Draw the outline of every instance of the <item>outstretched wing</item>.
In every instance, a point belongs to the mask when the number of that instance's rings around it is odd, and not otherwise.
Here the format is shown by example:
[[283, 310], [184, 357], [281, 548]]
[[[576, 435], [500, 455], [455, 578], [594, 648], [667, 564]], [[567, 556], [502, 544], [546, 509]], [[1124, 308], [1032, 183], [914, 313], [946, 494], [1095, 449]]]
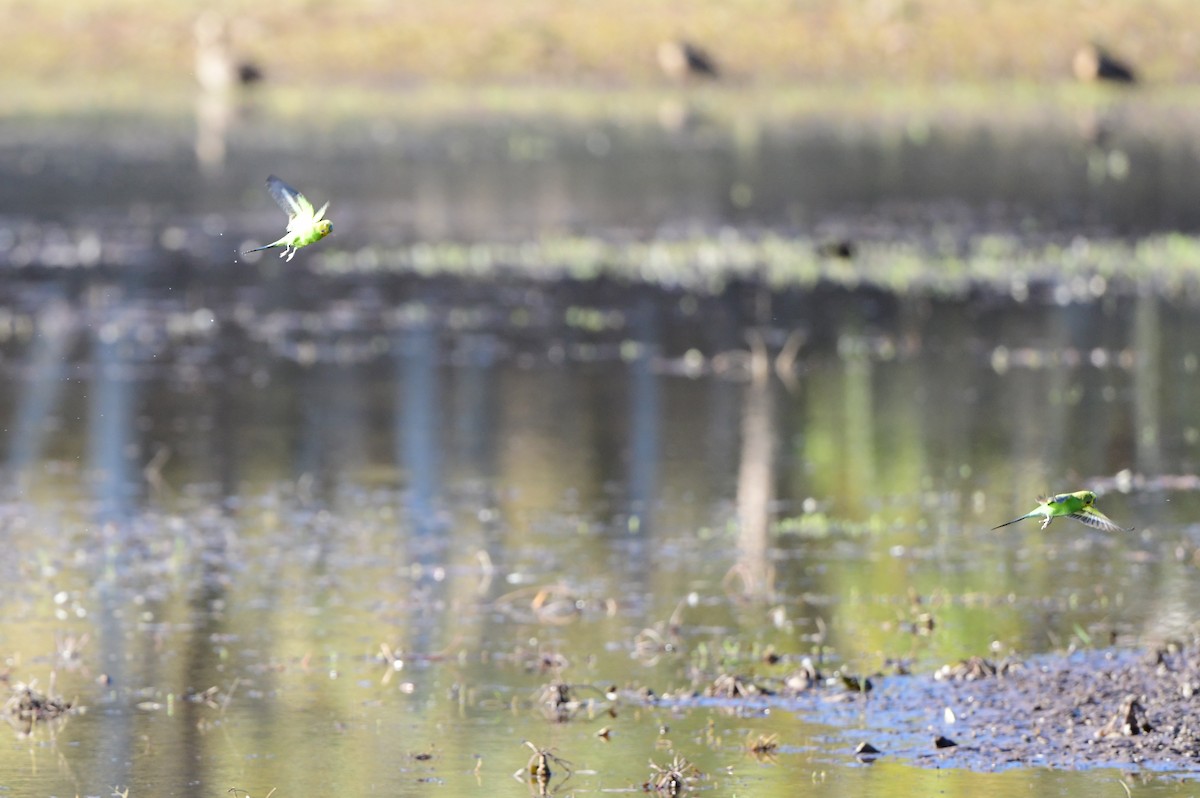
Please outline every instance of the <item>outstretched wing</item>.
[[270, 175], [266, 181], [267, 188], [277, 203], [288, 216], [289, 220], [287, 229], [291, 231], [299, 227], [312, 225], [314, 218], [314, 210], [311, 202], [298, 191], [274, 175]]
[[1132, 528], [1125, 528], [1118, 525], [1100, 511], [1089, 505], [1068, 516], [1091, 527], [1108, 532], [1125, 532], [1132, 531]]

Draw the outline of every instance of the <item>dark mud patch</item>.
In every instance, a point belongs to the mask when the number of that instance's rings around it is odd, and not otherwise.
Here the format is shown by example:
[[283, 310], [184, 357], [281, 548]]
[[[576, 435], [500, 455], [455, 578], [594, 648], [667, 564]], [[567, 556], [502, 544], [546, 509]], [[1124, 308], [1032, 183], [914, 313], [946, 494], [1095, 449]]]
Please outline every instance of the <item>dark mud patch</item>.
[[852, 743], [868, 743], [885, 755], [902, 756], [922, 765], [988, 770], [1028, 766], [1064, 768], [1135, 767], [1161, 771], [1197, 771], [1200, 763], [1200, 650], [1176, 648], [1161, 650], [1103, 650], [1042, 657], [996, 666], [981, 660], [943, 669], [934, 675], [878, 678], [871, 694], [844, 693], [825, 697], [820, 710], [839, 726], [855, 725]]
[[[1162, 774], [1200, 772], [1200, 648], [1172, 647], [1152, 650], [1105, 649], [993, 662], [977, 657], [943, 667], [933, 674], [850, 677], [837, 671], [833, 675], [809, 674], [812, 678], [763, 679], [721, 676], [710, 688], [649, 699], [653, 703], [718, 707], [744, 714], [767, 714], [784, 708], [831, 727], [831, 734], [819, 740], [820, 749], [852, 755], [865, 765], [882, 757], [903, 759], [920, 766], [990, 771], [1023, 767], [1140, 769]], [[781, 740], [783, 749], [794, 747], [795, 741]], [[736, 683], [739, 689], [716, 689]]]

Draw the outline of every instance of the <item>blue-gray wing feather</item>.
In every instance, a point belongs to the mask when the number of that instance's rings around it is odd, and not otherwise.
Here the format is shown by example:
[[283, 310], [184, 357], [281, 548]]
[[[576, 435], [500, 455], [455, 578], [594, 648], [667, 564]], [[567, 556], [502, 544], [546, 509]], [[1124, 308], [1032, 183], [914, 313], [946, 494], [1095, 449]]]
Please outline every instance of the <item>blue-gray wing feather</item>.
[[301, 193], [274, 175], [270, 175], [266, 181], [268, 190], [277, 203], [290, 219], [294, 217], [303, 215], [312, 211], [311, 204], [305, 199]]

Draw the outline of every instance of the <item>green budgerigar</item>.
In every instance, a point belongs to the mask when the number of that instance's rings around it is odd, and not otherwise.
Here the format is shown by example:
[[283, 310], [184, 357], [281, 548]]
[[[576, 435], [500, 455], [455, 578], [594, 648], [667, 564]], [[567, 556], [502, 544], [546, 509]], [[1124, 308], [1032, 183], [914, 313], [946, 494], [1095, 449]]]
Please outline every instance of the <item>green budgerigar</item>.
[[1023, 516], [992, 528], [997, 529], [1030, 518], [1043, 518], [1041, 528], [1046, 529], [1053, 519], [1059, 517], [1072, 518], [1092, 527], [1109, 532], [1132, 531], [1118, 525], [1095, 507], [1096, 494], [1091, 491], [1083, 490], [1070, 493], [1057, 494], [1040, 500], [1039, 506]]
[[284, 247], [279, 257], [285, 257], [290, 262], [298, 249], [316, 242], [330, 234], [333, 228], [332, 221], [323, 218], [329, 205], [328, 201], [315, 213], [312, 203], [301, 193], [274, 175], [269, 175], [266, 181], [267, 188], [277, 203], [288, 215], [287, 231], [283, 237], [267, 245], [242, 252], [243, 255], [276, 247]]

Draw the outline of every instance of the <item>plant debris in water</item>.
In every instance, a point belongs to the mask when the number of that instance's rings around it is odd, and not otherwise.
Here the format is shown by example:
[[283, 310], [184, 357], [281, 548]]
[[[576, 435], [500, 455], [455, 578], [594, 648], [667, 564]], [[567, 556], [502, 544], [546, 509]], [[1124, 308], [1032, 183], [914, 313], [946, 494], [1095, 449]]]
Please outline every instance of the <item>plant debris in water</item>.
[[979, 656], [973, 656], [955, 663], [944, 665], [935, 672], [934, 678], [939, 680], [956, 681], [972, 681], [1000, 676], [1007, 676], [1023, 667], [1021, 663], [1008, 661], [1003, 662], [998, 665], [987, 659]]
[[670, 796], [680, 795], [700, 778], [701, 774], [697, 768], [684, 757], [676, 755], [671, 762], [664, 766], [660, 766], [652, 761], [650, 765], [652, 771], [650, 780], [643, 785], [644, 790]]
[[753, 681], [749, 678], [737, 676], [733, 674], [721, 674], [703, 691], [706, 696], [726, 698], [744, 698], [775, 695], [774, 691]]
[[746, 747], [748, 752], [761, 761], [771, 760], [778, 751], [779, 745], [779, 736], [776, 732], [771, 734], [760, 734], [748, 737]]
[[4, 706], [4, 714], [10, 721], [18, 723], [28, 734], [35, 722], [52, 720], [66, 715], [74, 710], [73, 702], [66, 700], [60, 696], [44, 693], [37, 689], [36, 681], [27, 683], [19, 682], [12, 686], [12, 691]]
[[533, 751], [524, 768], [513, 774], [518, 780], [528, 779], [528, 783], [537, 788], [540, 794], [547, 794], [550, 790], [551, 782], [555, 774], [553, 767], [561, 768], [563, 773], [562, 779], [554, 787], [561, 787], [573, 774], [571, 763], [557, 756], [551, 748], [542, 748], [527, 740], [522, 743]]

